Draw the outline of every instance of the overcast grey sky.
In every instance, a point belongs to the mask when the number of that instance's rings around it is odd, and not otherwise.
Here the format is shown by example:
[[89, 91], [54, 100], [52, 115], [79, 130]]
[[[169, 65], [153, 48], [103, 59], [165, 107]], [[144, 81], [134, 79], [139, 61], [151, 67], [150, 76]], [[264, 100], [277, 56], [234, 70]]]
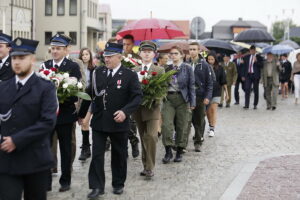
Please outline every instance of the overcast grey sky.
[[[100, 0], [100, 3], [105, 3], [110, 4], [112, 12], [112, 17], [115, 19], [138, 19], [150, 17], [150, 10], [153, 14], [153, 17], [158, 18], [180, 20], [185, 20], [183, 19], [191, 20], [193, 17], [198, 16], [202, 17], [206, 23], [206, 31], [210, 31], [212, 26], [219, 21], [223, 19], [228, 20], [235, 20], [241, 17], [245, 20], [257, 20], [268, 26], [277, 19], [278, 20], [286, 19], [288, 17], [292, 18], [295, 23], [300, 26], [300, 0], [247, 0], [249, 1], [241, 0]], [[283, 14], [283, 9], [286, 9], [285, 14]], [[294, 9], [294, 13], [292, 15], [292, 9]]]

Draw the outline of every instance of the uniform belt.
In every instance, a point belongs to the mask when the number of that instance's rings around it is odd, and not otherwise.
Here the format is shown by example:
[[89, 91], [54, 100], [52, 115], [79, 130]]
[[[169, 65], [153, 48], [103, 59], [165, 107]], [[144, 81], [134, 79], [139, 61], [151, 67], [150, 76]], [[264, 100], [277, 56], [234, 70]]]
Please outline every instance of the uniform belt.
[[180, 92], [178, 91], [168, 91], [168, 94], [180, 94]]

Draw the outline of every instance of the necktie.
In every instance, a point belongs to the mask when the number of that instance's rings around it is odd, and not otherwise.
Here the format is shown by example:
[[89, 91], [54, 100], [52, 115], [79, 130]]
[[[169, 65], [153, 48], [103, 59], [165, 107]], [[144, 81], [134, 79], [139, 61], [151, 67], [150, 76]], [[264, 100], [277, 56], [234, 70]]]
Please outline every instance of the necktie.
[[248, 69], [249, 73], [253, 73], [252, 67], [253, 63], [253, 60], [254, 56], [251, 56], [250, 64], [249, 67], [249, 71]]
[[143, 71], [149, 71], [146, 69], [148, 69], [146, 65], [143, 67]]
[[0, 58], [0, 70], [2, 67], [2, 60]]
[[53, 66], [58, 69], [60, 67], [56, 64]]
[[23, 85], [19, 80], [17, 83], [17, 91], [19, 92], [23, 86]]
[[108, 82], [112, 79], [113, 75], [112, 77], [113, 71], [113, 69], [110, 69], [109, 72], [109, 74], [107, 78], [107, 82]]

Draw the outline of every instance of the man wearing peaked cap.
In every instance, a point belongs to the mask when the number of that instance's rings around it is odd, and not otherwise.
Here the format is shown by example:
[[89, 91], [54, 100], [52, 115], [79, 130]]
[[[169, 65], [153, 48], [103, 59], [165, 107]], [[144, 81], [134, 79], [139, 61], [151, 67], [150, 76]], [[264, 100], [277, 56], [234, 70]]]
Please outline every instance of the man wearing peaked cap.
[[[129, 122], [129, 117], [137, 108], [141, 104], [142, 93], [137, 74], [131, 70], [121, 65], [122, 55], [122, 51], [123, 45], [114, 43], [107, 43], [104, 52], [106, 67], [97, 68], [94, 70], [91, 84], [88, 86], [87, 91], [93, 99], [92, 108], [93, 118], [92, 116], [91, 125], [93, 133], [92, 158], [89, 171], [89, 188], [93, 190], [88, 194], [88, 198], [94, 199], [104, 194], [105, 183], [104, 160], [106, 141], [109, 136], [112, 145], [111, 154], [112, 186], [114, 194], [122, 194], [127, 174], [127, 153], [128, 133], [130, 129]], [[81, 124], [89, 108], [91, 102], [84, 100], [79, 111], [79, 124]]]
[[14, 75], [11, 65], [11, 58], [9, 55], [9, 53], [11, 49], [10, 45], [12, 37], [3, 33], [0, 33], [0, 82], [12, 78]]
[[[59, 191], [62, 192], [69, 190], [71, 185], [71, 179], [72, 157], [72, 133], [74, 124], [77, 120], [77, 116], [75, 104], [79, 99], [76, 97], [70, 97], [63, 103], [59, 105], [59, 113], [57, 118], [57, 122], [52, 137], [53, 137], [55, 131], [59, 141], [60, 152], [61, 156], [61, 167], [62, 173], [59, 181], [61, 186]], [[66, 58], [66, 54], [67, 48], [71, 40], [63, 35], [57, 34], [50, 40], [51, 52], [53, 59], [47, 61], [42, 64], [42, 67], [49, 69], [53, 67], [57, 68], [59, 72], [65, 72], [69, 73], [69, 76], [77, 78], [77, 80], [81, 80], [81, 73], [78, 64]], [[50, 177], [49, 190], [51, 190], [52, 175]]]
[[56, 97], [56, 90], [54, 84], [37, 76], [34, 72], [35, 60], [35, 51], [39, 41], [30, 40], [21, 38], [17, 38], [11, 44], [12, 69], [16, 75], [9, 79], [0, 83], [0, 88], [1, 94], [5, 94], [5, 98], [0, 98], [0, 195], [0, 199], [7, 200], [22, 199], [22, 193], [24, 200], [29, 200], [33, 199], [46, 200], [46, 194], [48, 182], [48, 173], [53, 164], [53, 159], [50, 150], [49, 137], [55, 125], [56, 119], [57, 102]]
[[[139, 175], [146, 177], [146, 179], [150, 179], [154, 176], [154, 172], [156, 156], [156, 147], [158, 140], [158, 134], [160, 114], [160, 110], [162, 99], [156, 101], [155, 105], [150, 109], [144, 106], [139, 106], [138, 110], [133, 114], [133, 118], [136, 120], [141, 140], [142, 150], [142, 159], [143, 169]], [[134, 68], [134, 69], [138, 74], [142, 71], [146, 71], [149, 73], [162, 74], [165, 72], [164, 68], [157, 66], [153, 65], [153, 58], [155, 57], [155, 53], [157, 48], [155, 43], [151, 41], [143, 41], [140, 45], [140, 54], [139, 54], [142, 59], [142, 65]]]

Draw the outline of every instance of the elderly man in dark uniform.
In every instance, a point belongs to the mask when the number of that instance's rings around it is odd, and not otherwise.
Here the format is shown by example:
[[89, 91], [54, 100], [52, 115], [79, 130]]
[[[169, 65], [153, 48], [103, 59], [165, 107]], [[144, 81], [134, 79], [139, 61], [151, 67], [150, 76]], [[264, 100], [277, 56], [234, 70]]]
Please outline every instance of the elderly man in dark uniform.
[[11, 59], [9, 53], [11, 49], [10, 45], [12, 37], [3, 33], [0, 33], [0, 82], [12, 78], [14, 75], [14, 73], [11, 66]]
[[35, 58], [34, 53], [39, 41], [16, 38], [12, 44], [12, 67], [16, 75], [9, 80], [0, 82], [0, 92], [6, 98], [0, 98], [0, 195], [0, 200], [21, 200], [24, 193], [24, 200], [46, 200], [46, 195], [48, 180], [48, 172], [53, 164], [53, 159], [51, 154], [49, 138], [52, 131], [55, 125], [56, 119], [57, 104], [56, 91], [54, 84], [37, 76], [34, 72]]
[[[94, 70], [93, 75], [92, 84], [87, 88], [87, 92], [93, 97], [92, 110], [93, 116], [91, 121], [91, 125], [93, 133], [92, 158], [89, 171], [89, 186], [92, 191], [87, 198], [94, 199], [104, 194], [105, 181], [104, 164], [104, 160], [106, 141], [109, 136], [112, 145], [111, 152], [112, 184], [114, 194], [122, 194], [127, 174], [127, 149], [128, 133], [130, 129], [129, 122], [130, 115], [137, 109], [141, 102], [142, 97], [142, 93], [137, 74], [129, 69], [122, 66], [121, 63], [123, 46], [121, 44], [111, 43], [107, 43], [104, 52], [106, 67], [98, 68]], [[90, 101], [83, 101], [79, 113], [79, 124], [85, 116], [90, 104]]]
[[[72, 133], [74, 122], [78, 121], [77, 120], [77, 116], [75, 104], [79, 99], [76, 97], [70, 97], [63, 103], [59, 105], [59, 112], [55, 129], [59, 142], [60, 151], [61, 157], [61, 167], [62, 173], [59, 181], [61, 186], [59, 190], [61, 193], [70, 189], [71, 181], [72, 155]], [[49, 60], [43, 63], [42, 67], [49, 69], [53, 67], [57, 68], [59, 72], [68, 72], [70, 77], [74, 77], [80, 80], [81, 78], [81, 73], [79, 67], [77, 63], [73, 62], [65, 57], [65, 53], [70, 40], [64, 36], [57, 33], [51, 40], [51, 51], [53, 60]], [[51, 180], [48, 189], [51, 190]]]

